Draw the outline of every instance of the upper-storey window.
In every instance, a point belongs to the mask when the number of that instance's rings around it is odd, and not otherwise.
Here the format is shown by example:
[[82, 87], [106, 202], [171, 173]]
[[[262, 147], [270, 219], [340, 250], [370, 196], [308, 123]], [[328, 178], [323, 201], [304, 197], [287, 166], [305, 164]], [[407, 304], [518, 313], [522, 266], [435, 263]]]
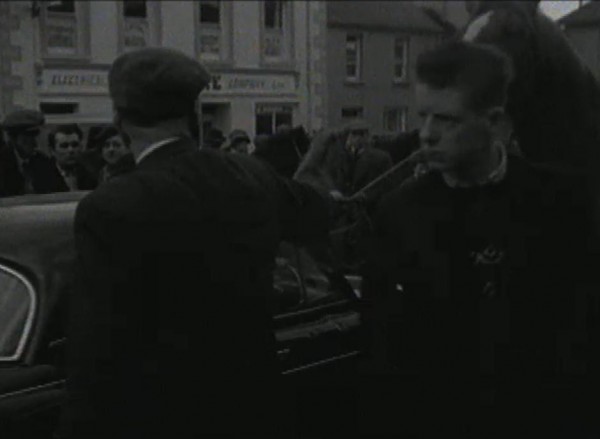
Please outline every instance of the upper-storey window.
[[153, 45], [157, 45], [159, 41], [158, 31], [159, 27], [158, 20], [159, 15], [158, 2], [154, 1], [136, 0], [124, 0], [119, 2], [121, 18], [119, 22], [121, 27], [120, 39], [119, 41], [120, 51], [126, 51], [133, 50]]
[[42, 3], [41, 14], [41, 39], [43, 55], [47, 57], [63, 57], [70, 58], [87, 56], [89, 51], [89, 7], [88, 2], [75, 1], [71, 0], [63, 0]]
[[346, 69], [346, 80], [356, 82], [360, 81], [361, 77], [362, 47], [362, 39], [361, 35], [355, 34], [346, 34], [346, 51], [345, 55]]
[[265, 63], [276, 63], [289, 62], [292, 57], [292, 2], [277, 0], [267, 0], [262, 3], [262, 18], [261, 22], [262, 34], [262, 58]]
[[197, 44], [199, 55], [202, 60], [209, 61], [226, 61], [230, 58], [231, 12], [231, 2], [215, 0], [202, 0], [198, 2], [198, 16], [199, 28]]
[[403, 37], [397, 37], [394, 41], [394, 82], [402, 82], [407, 80], [408, 60], [408, 50], [409, 42], [407, 38]]

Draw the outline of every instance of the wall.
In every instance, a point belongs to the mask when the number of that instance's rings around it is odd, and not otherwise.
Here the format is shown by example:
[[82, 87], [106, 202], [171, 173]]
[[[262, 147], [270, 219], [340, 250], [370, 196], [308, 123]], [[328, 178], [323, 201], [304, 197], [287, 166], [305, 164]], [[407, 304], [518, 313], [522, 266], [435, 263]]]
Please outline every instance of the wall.
[[[436, 44], [438, 36], [427, 34], [407, 34], [400, 32], [392, 32], [372, 30], [361, 30], [363, 39], [362, 80], [359, 84], [345, 83], [345, 37], [348, 32], [356, 33], [356, 30], [330, 27], [328, 33], [328, 47], [327, 52], [329, 91], [329, 107], [328, 116], [330, 125], [336, 126], [342, 123], [341, 107], [360, 106], [364, 107], [364, 117], [371, 125], [374, 133], [383, 133], [383, 113], [385, 107], [408, 107], [407, 122], [407, 130], [417, 127], [417, 117], [414, 107], [415, 66], [418, 54]], [[408, 72], [407, 81], [399, 84], [393, 83], [393, 44], [396, 36], [409, 36]]]

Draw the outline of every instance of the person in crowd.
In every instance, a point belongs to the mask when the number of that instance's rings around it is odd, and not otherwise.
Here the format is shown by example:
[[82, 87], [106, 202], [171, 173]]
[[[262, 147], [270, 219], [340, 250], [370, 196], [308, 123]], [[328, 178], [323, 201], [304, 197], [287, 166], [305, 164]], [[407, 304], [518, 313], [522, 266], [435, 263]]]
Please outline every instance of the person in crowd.
[[251, 155], [231, 154], [212, 148], [198, 148], [190, 130], [190, 120], [197, 120], [195, 101], [210, 79], [210, 74], [199, 62], [178, 51], [165, 48], [147, 48], [120, 55], [111, 66], [108, 79], [117, 130], [131, 139], [130, 148], [137, 164], [134, 170], [99, 186], [78, 204], [74, 226], [78, 263], [78, 287], [72, 299], [67, 351], [67, 400], [58, 437], [95, 438], [171, 437], [180, 439], [203, 437], [287, 437], [275, 425], [288, 405], [281, 394], [269, 295], [276, 249], [280, 240], [303, 242], [322, 239], [328, 232], [330, 201], [327, 195], [331, 183], [321, 166], [325, 141], [317, 138], [302, 170], [291, 180], [284, 180]]
[[217, 128], [211, 127], [206, 133], [204, 137], [203, 143], [203, 147], [208, 148], [218, 149], [222, 147], [226, 140], [221, 130]]
[[103, 183], [118, 175], [131, 171], [135, 166], [135, 162], [130, 149], [123, 138], [115, 127], [112, 126], [107, 128], [99, 135], [103, 141], [102, 148], [102, 154], [105, 164], [99, 171], [98, 180], [98, 184]]
[[370, 127], [364, 120], [356, 119], [348, 124], [342, 132], [342, 144], [336, 154], [331, 155], [331, 168], [339, 192], [347, 198], [392, 167], [392, 162], [388, 153], [379, 149], [373, 148], [370, 141]]
[[251, 154], [253, 151], [251, 141], [248, 135], [245, 131], [239, 129], [235, 129], [229, 134], [228, 138], [228, 142], [224, 147], [226, 151], [238, 153], [243, 154]]
[[77, 124], [66, 124], [55, 127], [48, 135], [48, 145], [54, 161], [54, 165], [53, 172], [48, 173], [45, 177], [47, 187], [51, 188], [51, 192], [59, 192], [85, 190], [91, 190], [95, 188], [97, 184], [96, 179], [81, 163], [83, 133]]
[[0, 151], [0, 196], [11, 196], [36, 193], [46, 193], [54, 191], [46, 183], [45, 176], [52, 172], [53, 166], [49, 158], [39, 151], [37, 140], [45, 121], [42, 113], [34, 110], [17, 110], [7, 115], [2, 124], [6, 137], [7, 146]]
[[[374, 437], [393, 431], [393, 437], [514, 437], [590, 437], [591, 406], [586, 403], [597, 396], [597, 368], [598, 316], [590, 304], [597, 303], [597, 287], [588, 271], [596, 257], [588, 252], [589, 222], [584, 184], [577, 175], [560, 174], [506, 153], [512, 125], [505, 112], [507, 88], [512, 78], [511, 60], [492, 47], [463, 42], [449, 42], [418, 56], [416, 98], [420, 119], [420, 159], [429, 171], [385, 195], [375, 214], [373, 236], [363, 283], [363, 320], [367, 329], [366, 359], [375, 374], [363, 390], [366, 410], [362, 429]], [[392, 396], [396, 404], [387, 404]]]
[[279, 125], [274, 135], [258, 135], [255, 141], [256, 148], [254, 155], [270, 165], [281, 175], [288, 178], [294, 175], [299, 165], [302, 158], [306, 152], [310, 141], [303, 126], [299, 126], [292, 128], [288, 125]]
[[97, 180], [101, 169], [105, 166], [105, 161], [102, 155], [102, 148], [105, 139], [102, 137], [111, 126], [110, 124], [102, 124], [98, 125], [94, 125], [88, 128], [86, 138], [85, 146], [79, 161], [83, 167], [85, 167], [89, 174], [95, 176]]

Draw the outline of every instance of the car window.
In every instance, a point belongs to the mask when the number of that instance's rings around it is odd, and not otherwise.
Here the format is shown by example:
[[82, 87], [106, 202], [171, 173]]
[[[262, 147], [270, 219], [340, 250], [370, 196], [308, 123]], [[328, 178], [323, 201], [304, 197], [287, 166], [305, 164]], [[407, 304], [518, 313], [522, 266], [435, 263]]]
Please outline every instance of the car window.
[[289, 243], [285, 242], [280, 245], [274, 271], [275, 310], [277, 314], [292, 312], [311, 307], [346, 299], [353, 293], [350, 284], [340, 275], [336, 273], [322, 261], [319, 261], [314, 253], [303, 247], [299, 247]]
[[31, 327], [35, 304], [35, 296], [31, 284], [21, 275], [17, 272], [9, 268], [0, 265], [0, 361], [8, 361], [18, 359], [21, 354], [26, 340]]

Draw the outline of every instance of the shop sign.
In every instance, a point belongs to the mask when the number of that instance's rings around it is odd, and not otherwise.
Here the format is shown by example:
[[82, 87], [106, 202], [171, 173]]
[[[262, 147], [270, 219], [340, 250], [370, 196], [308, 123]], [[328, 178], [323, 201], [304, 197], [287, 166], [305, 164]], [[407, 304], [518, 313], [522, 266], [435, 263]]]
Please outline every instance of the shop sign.
[[212, 75], [212, 80], [207, 89], [207, 93], [214, 94], [219, 94], [262, 95], [296, 94], [296, 80], [294, 75], [271, 75], [228, 73], [220, 73]]
[[43, 69], [39, 83], [40, 91], [44, 93], [69, 94], [108, 94], [108, 72], [101, 70], [73, 69], [66, 70], [60, 69]]

